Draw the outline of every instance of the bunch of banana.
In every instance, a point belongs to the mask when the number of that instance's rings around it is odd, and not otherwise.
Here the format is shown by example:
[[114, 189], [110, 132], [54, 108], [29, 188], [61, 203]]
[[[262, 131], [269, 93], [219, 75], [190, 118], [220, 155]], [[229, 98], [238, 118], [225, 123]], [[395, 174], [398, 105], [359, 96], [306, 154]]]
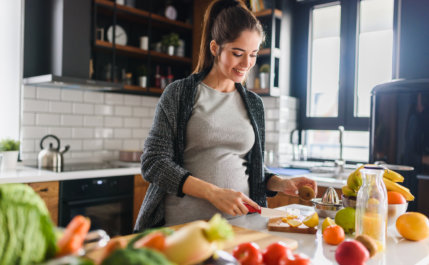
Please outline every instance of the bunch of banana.
[[[386, 169], [383, 176], [383, 180], [385, 184], [387, 191], [395, 191], [400, 193], [404, 196], [407, 201], [414, 201], [414, 196], [410, 193], [409, 189], [397, 183], [398, 182], [404, 182], [404, 177], [398, 173], [392, 170]], [[365, 166], [362, 165], [349, 175], [347, 181], [347, 185], [342, 187], [342, 191], [345, 196], [350, 197], [356, 197], [357, 193], [360, 188], [362, 184], [362, 176], [360, 170]]]

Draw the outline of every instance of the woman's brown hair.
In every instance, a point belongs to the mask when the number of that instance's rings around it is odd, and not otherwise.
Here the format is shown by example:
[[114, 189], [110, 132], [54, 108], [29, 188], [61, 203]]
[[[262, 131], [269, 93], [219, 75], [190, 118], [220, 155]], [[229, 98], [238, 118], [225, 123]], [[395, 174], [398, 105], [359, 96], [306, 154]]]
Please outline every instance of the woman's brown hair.
[[214, 61], [214, 57], [210, 51], [210, 43], [213, 39], [219, 46], [218, 54], [220, 54], [223, 44], [232, 42], [238, 38], [242, 32], [246, 30], [258, 32], [263, 40], [265, 34], [259, 21], [241, 0], [218, 0], [210, 3], [204, 15], [202, 36], [201, 41], [198, 62], [194, 72], [195, 73], [210, 69], [213, 65]]

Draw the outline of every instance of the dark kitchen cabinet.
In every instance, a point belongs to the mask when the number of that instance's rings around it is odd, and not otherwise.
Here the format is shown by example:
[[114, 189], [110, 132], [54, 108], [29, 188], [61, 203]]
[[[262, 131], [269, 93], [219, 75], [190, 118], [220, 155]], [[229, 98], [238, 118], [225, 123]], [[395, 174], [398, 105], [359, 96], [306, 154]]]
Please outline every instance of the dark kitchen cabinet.
[[134, 176], [134, 204], [133, 209], [134, 207], [133, 214], [133, 226], [135, 223], [142, 204], [144, 198], [146, 194], [147, 190], [149, 186], [149, 183], [143, 179], [142, 175], [139, 174]]
[[[133, 2], [133, 5], [122, 5], [112, 1], [102, 0], [94, 0], [92, 12], [92, 28], [91, 41], [92, 45], [91, 62], [91, 79], [123, 84], [122, 92], [158, 94], [162, 93], [161, 87], [172, 81], [189, 75], [192, 70], [192, 33], [193, 27], [191, 23], [192, 11], [192, 3], [188, 1], [173, 1], [174, 8], [178, 11], [176, 20], [167, 19], [164, 15], [165, 4], [154, 1], [125, 1], [125, 3]], [[170, 55], [159, 46], [163, 36], [175, 32], [183, 42], [184, 48], [179, 57], [178, 54]], [[139, 86], [139, 78], [144, 72], [147, 77], [146, 87]], [[120, 38], [119, 34], [126, 35], [126, 43], [114, 38], [109, 38], [111, 32]], [[141, 49], [141, 36], [148, 36], [147, 49]]]

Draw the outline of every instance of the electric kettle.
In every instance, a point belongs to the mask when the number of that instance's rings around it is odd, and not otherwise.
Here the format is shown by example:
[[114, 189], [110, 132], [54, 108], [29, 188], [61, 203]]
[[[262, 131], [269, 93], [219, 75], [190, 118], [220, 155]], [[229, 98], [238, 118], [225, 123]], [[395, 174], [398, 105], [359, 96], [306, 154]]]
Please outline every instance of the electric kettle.
[[[59, 138], [54, 135], [46, 135], [41, 139], [40, 146], [42, 150], [39, 152], [38, 159], [38, 169], [47, 169], [52, 170], [56, 172], [61, 172], [63, 168], [64, 162], [63, 154], [68, 151], [70, 147], [69, 145], [65, 146], [64, 150], [60, 151], [60, 142]], [[48, 138], [53, 138], [56, 142], [56, 148], [53, 148], [53, 144], [51, 141], [48, 148], [44, 148], [43, 143]]]

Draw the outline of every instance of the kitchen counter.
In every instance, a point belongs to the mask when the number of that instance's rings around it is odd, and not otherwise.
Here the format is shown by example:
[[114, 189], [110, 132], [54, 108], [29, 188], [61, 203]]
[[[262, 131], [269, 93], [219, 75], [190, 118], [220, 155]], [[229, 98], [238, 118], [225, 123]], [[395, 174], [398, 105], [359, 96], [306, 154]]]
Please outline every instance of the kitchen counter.
[[[267, 223], [268, 219], [256, 214], [252, 214], [231, 220], [230, 223], [237, 226], [268, 233], [273, 235], [298, 240], [298, 248], [294, 253], [302, 253], [310, 257], [314, 265], [326, 265], [337, 264], [335, 260], [335, 251], [337, 247], [329, 245], [323, 242], [321, 231], [321, 226], [323, 219], [319, 219], [319, 229], [316, 235], [267, 231]], [[367, 265], [429, 265], [429, 238], [417, 242], [409, 241], [401, 237], [397, 232], [395, 226], [388, 228], [387, 248], [385, 252], [379, 254], [368, 260]], [[300, 209], [302, 215], [306, 215], [312, 212], [314, 208], [301, 205], [294, 204], [278, 208], [278, 209], [295, 208]], [[350, 235], [345, 238], [353, 239]]]
[[57, 181], [77, 179], [120, 176], [141, 174], [141, 170], [140, 167], [132, 167], [112, 168], [106, 169], [84, 170], [79, 171], [59, 172], [55, 172], [47, 170], [41, 170], [36, 168], [20, 165], [16, 169], [12, 170], [4, 171], [0, 171], [0, 184], [5, 183], [29, 183], [38, 182]]

